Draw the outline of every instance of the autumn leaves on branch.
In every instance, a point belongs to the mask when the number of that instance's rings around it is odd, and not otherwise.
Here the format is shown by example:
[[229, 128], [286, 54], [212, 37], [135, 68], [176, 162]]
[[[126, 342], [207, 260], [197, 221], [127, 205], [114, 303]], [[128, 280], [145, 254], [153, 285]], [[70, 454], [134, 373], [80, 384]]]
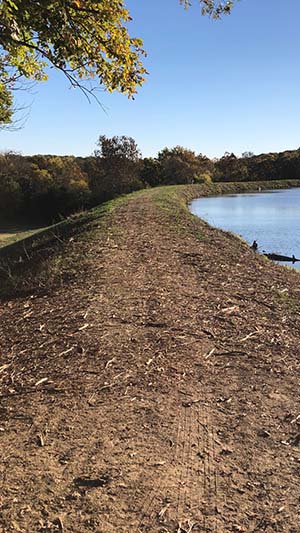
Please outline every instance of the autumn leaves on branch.
[[[96, 96], [95, 89], [100, 86], [111, 92], [118, 91], [132, 98], [145, 79], [146, 71], [142, 61], [144, 54], [142, 39], [131, 36], [127, 27], [131, 19], [130, 12], [125, 8], [124, 0], [0, 0], [0, 126], [12, 122], [13, 104], [12, 92], [18, 87], [18, 83], [28, 80], [42, 81], [47, 79], [49, 66], [62, 71], [73, 87], [79, 88], [89, 97]], [[218, 18], [223, 14], [230, 12], [233, 1], [198, 0], [202, 9], [202, 14]], [[178, 0], [187, 8], [192, 3], [187, 0]]]

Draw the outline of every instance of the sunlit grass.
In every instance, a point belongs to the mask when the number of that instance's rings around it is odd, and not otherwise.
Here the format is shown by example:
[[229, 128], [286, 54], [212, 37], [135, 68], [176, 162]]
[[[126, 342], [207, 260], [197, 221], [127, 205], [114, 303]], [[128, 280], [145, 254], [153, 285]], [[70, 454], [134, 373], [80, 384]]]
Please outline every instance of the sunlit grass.
[[28, 237], [34, 234], [39, 229], [31, 230], [23, 230], [25, 231], [19, 230], [14, 232], [12, 231], [13, 232], [6, 231], [8, 232], [1, 233], [1, 227], [0, 230], [0, 248], [7, 245], [11, 244], [17, 241]]

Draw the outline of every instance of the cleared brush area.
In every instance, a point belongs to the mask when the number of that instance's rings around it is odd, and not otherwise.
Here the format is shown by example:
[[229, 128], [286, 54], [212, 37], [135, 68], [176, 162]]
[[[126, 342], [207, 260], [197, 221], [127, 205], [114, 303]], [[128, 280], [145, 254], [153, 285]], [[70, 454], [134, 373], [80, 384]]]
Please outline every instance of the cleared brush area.
[[[17, 272], [18, 262], [11, 259], [11, 273], [16, 272], [21, 285], [13, 295], [2, 299], [0, 310], [1, 462], [1, 498], [0, 527], [6, 532], [126, 533], [299, 532], [300, 515], [299, 438], [300, 307], [299, 273], [271, 264], [250, 249], [244, 242], [228, 233], [213, 228], [189, 213], [187, 204], [193, 197], [216, 192], [191, 185], [142, 191], [120, 199], [88, 214], [74, 232], [39, 246], [32, 246], [27, 264], [37, 257], [35, 276]], [[43, 246], [52, 252], [43, 256]], [[51, 279], [51, 267], [57, 273]]]

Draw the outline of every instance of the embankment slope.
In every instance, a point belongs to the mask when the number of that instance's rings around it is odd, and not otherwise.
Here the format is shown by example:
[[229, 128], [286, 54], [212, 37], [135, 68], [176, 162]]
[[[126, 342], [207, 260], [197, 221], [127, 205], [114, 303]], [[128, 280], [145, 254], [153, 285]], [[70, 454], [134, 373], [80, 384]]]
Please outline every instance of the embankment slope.
[[1, 447], [2, 503], [0, 521], [3, 533], [63, 531], [69, 533], [182, 532], [299, 532], [300, 456], [299, 344], [300, 336], [299, 274], [271, 263], [254, 253], [238, 238], [213, 228], [187, 213], [186, 202], [198, 193], [195, 187], [153, 189], [120, 200], [101, 222], [94, 221], [87, 235], [71, 239], [63, 254], [72, 256], [73, 275], [68, 281], [62, 276], [60, 284], [38, 292], [4, 300], [0, 309]]

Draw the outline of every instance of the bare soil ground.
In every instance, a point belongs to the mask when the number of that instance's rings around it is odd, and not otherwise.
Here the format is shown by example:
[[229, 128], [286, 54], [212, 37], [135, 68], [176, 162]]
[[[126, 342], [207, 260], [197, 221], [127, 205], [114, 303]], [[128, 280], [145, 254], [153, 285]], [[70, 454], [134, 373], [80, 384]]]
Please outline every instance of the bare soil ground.
[[100, 228], [94, 229], [87, 242], [72, 240], [69, 246], [77, 251], [77, 271], [72, 281], [47, 292], [2, 302], [0, 313], [0, 371], [1, 385], [0, 424], [1, 458], [0, 529], [3, 533], [28, 532], [108, 533], [300, 532], [300, 456], [299, 341], [300, 335], [299, 274], [272, 264], [255, 254], [242, 242], [188, 215], [175, 199], [161, 201], [158, 191], [135, 196], [119, 205]]

